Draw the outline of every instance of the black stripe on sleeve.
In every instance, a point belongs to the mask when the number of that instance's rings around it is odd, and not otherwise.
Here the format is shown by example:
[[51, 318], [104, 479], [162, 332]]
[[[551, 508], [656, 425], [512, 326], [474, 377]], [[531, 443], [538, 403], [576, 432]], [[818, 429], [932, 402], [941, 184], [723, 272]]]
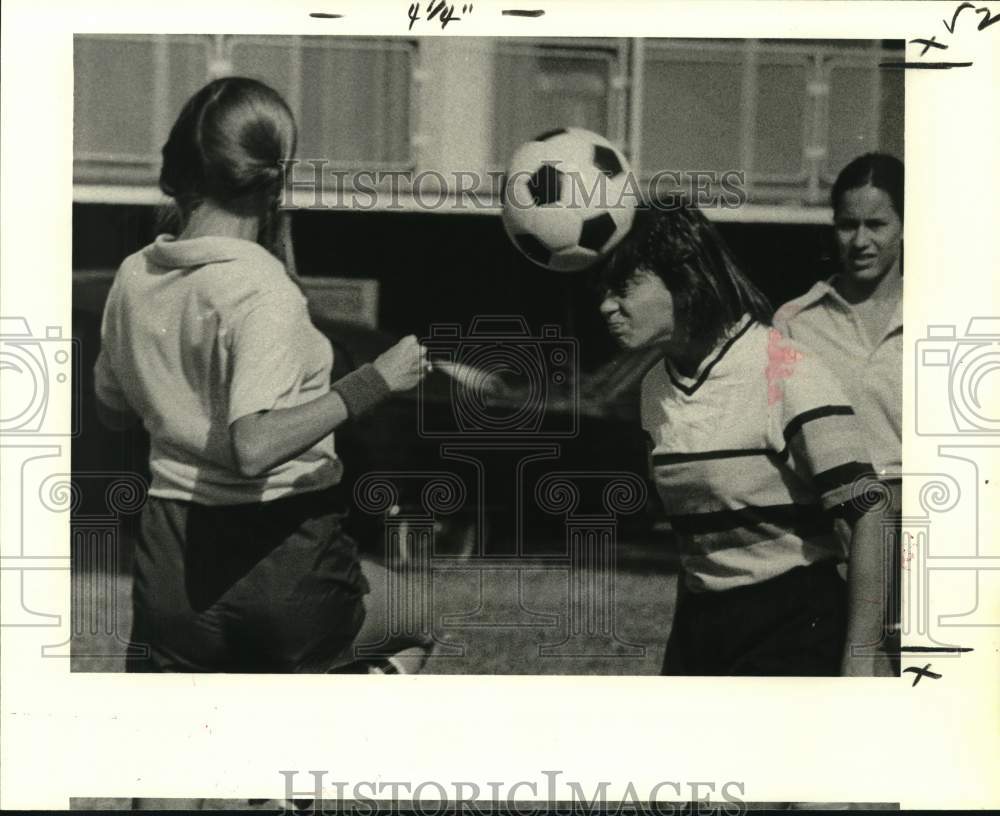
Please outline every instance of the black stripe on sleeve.
[[775, 451], [767, 449], [720, 449], [697, 452], [677, 453], [663, 453], [653, 455], [651, 463], [655, 466], [673, 465], [691, 462], [760, 456], [775, 456]]
[[789, 529], [807, 530], [817, 534], [828, 531], [830, 527], [830, 518], [820, 507], [812, 505], [787, 504], [780, 505], [748, 507], [740, 509], [681, 515], [669, 516], [668, 520], [677, 533], [689, 535], [700, 535], [727, 532], [742, 528], [753, 528], [766, 525]]
[[832, 416], [847, 416], [855, 413], [852, 407], [848, 405], [826, 405], [803, 412], [792, 419], [784, 429], [784, 438], [787, 445], [793, 437], [799, 433], [804, 425], [812, 421]]
[[814, 483], [817, 490], [821, 495], [841, 487], [851, 484], [864, 478], [875, 478], [875, 474], [871, 464], [856, 461], [834, 467], [814, 475]]

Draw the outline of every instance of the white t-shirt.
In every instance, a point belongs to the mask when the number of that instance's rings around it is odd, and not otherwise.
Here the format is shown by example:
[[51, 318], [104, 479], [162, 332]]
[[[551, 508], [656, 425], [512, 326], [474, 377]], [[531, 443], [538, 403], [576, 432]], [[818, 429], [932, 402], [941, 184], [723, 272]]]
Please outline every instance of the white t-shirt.
[[331, 346], [309, 319], [305, 297], [289, 278], [282, 264], [259, 244], [235, 238], [209, 237], [181, 240], [162, 234], [153, 244], [126, 259], [117, 274], [107, 300], [102, 325], [102, 348], [95, 367], [96, 393], [103, 404], [119, 410], [130, 409], [139, 415], [151, 437], [151, 495], [214, 505], [266, 501], [332, 486], [340, 481], [343, 466], [335, 454], [332, 434], [294, 459], [253, 480], [240, 475], [233, 459], [229, 427], [236, 419], [256, 412], [302, 405], [328, 392], [333, 358]]
[[650, 369], [642, 383], [642, 424], [652, 440], [651, 471], [667, 516], [678, 539], [687, 587], [694, 591], [717, 591], [762, 582], [792, 569], [821, 561], [839, 562], [846, 557], [829, 511], [861, 494], [868, 478], [873, 478], [858, 419], [835, 379], [819, 358], [773, 330], [745, 318], [703, 361], [694, 377], [685, 377], [664, 360]]

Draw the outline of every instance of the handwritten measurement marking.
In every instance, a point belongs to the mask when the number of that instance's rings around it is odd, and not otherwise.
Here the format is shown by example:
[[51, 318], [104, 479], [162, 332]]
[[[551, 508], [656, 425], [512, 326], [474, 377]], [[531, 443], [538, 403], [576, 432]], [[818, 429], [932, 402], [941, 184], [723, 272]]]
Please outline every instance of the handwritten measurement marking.
[[[987, 6], [976, 7], [972, 2], [963, 2], [955, 8], [950, 23], [945, 18], [941, 21], [948, 33], [954, 35], [959, 17], [965, 10], [971, 9], [982, 17], [976, 29], [980, 31], [1000, 21], [1000, 14], [993, 15]], [[946, 69], [972, 66], [972, 62], [888, 62], [880, 63], [881, 68], [906, 69]], [[932, 48], [947, 50], [948, 44], [937, 42], [936, 35], [929, 38], [917, 38], [908, 41], [912, 44], [920, 44], [924, 46], [919, 56], [923, 57]]]
[[941, 21], [945, 26], [950, 34], [954, 33], [956, 23], [961, 12], [967, 8], [974, 8], [974, 3], [964, 2], [957, 7], [954, 13], [950, 24], [944, 20]]
[[[430, 21], [437, 19], [440, 23], [443, 31], [449, 23], [459, 21], [463, 18], [455, 15], [455, 6], [442, 0], [433, 0], [428, 5], [425, 20]], [[408, 30], [412, 30], [414, 23], [420, 19], [420, 2], [410, 4], [408, 11], [409, 25]], [[474, 7], [472, 3], [462, 4], [461, 14], [470, 14]]]
[[995, 15], [991, 16], [989, 9], [985, 6], [976, 8], [973, 3], [968, 2], [964, 2], [956, 8], [950, 24], [943, 19], [942, 22], [950, 33], [953, 35], [959, 15], [966, 9], [974, 9], [975, 13], [983, 15], [982, 19], [976, 29], [980, 31], [1000, 20], [1000, 15]]
[[1000, 14], [991, 16], [988, 8], [986, 7], [975, 8], [976, 13], [983, 14], [984, 16], [977, 27], [977, 30], [981, 31], [999, 21], [1000, 21]]
[[912, 672], [916, 675], [911, 687], [915, 687], [921, 678], [926, 676], [932, 679], [939, 679], [943, 676], [941, 674], [929, 671], [931, 664], [926, 664], [923, 668], [913, 667], [909, 667], [903, 670], [905, 672]]

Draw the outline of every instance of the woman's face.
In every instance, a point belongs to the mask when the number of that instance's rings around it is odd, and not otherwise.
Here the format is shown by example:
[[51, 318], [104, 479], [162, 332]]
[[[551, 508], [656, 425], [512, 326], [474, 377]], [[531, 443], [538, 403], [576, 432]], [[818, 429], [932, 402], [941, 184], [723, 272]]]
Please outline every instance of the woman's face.
[[670, 292], [658, 276], [644, 269], [636, 271], [621, 293], [606, 292], [600, 306], [601, 313], [612, 336], [623, 349], [634, 349], [654, 343], [675, 344], [680, 340], [674, 306], [674, 300]]
[[902, 237], [902, 223], [894, 208], [890, 197], [883, 189], [870, 185], [848, 190], [842, 195], [834, 217], [834, 224], [842, 271], [857, 282], [877, 282], [897, 266], [900, 256]]

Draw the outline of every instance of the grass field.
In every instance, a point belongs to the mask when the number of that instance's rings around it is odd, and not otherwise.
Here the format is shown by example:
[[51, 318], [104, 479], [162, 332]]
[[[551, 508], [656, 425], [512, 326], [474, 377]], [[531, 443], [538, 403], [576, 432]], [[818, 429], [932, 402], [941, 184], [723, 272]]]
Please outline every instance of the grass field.
[[[368, 558], [363, 565], [373, 590], [367, 599], [368, 617], [356, 644], [377, 644], [389, 630], [430, 632], [442, 644], [425, 666], [425, 672], [443, 674], [536, 674], [637, 675], [658, 674], [673, 613], [677, 576], [660, 564], [637, 565], [611, 573], [596, 569], [586, 573], [586, 581], [572, 580], [567, 568], [526, 561], [503, 568], [472, 569], [471, 562], [436, 568], [431, 576], [414, 579], [404, 571], [390, 570]], [[124, 645], [114, 632], [126, 640], [131, 628], [131, 579], [124, 574], [78, 576], [74, 606], [79, 622], [90, 621], [97, 625], [74, 624], [73, 671], [116, 672], [124, 668]], [[573, 590], [584, 592], [578, 603], [570, 605]], [[598, 598], [598, 604], [587, 603], [586, 598]]]

